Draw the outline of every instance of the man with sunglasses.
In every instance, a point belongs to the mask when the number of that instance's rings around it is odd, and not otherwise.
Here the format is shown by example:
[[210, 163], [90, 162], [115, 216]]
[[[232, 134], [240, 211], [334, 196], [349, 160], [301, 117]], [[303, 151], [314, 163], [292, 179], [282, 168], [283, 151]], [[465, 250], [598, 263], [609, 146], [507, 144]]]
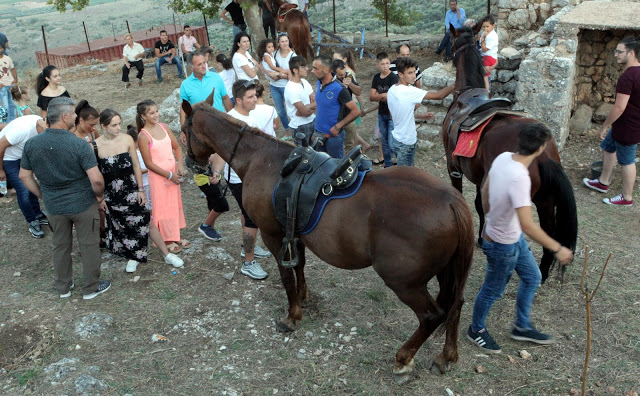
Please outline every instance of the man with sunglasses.
[[[257, 225], [253, 222], [246, 212], [242, 204], [242, 181], [231, 167], [226, 163], [224, 170], [223, 176], [228, 177], [227, 183], [242, 213], [241, 219], [242, 227], [242, 247], [241, 255], [244, 259], [241, 269], [241, 273], [253, 279], [260, 280], [266, 279], [268, 275], [256, 261], [255, 258], [265, 258], [271, 256], [270, 252], [255, 244], [257, 237], [258, 229]], [[235, 102], [234, 108], [230, 110], [227, 114], [246, 123], [249, 127], [260, 128], [255, 119], [250, 116], [250, 111], [255, 109], [257, 101], [255, 82], [252, 80], [238, 80], [233, 84], [232, 91]], [[214, 171], [214, 175], [221, 175], [220, 169]]]
[[640, 63], [637, 56], [640, 51], [640, 37], [632, 37], [624, 38], [618, 45], [614, 53], [617, 63], [623, 66], [624, 71], [617, 81], [615, 103], [601, 129], [600, 136], [602, 140], [601, 147], [603, 151], [603, 167], [600, 177], [592, 180], [584, 177], [583, 182], [585, 186], [598, 192], [607, 193], [611, 182], [612, 172], [616, 159], [621, 166], [622, 172], [622, 193], [612, 198], [604, 198], [603, 202], [608, 205], [621, 206], [633, 206], [632, 194], [636, 176], [635, 156], [637, 145], [640, 141]]

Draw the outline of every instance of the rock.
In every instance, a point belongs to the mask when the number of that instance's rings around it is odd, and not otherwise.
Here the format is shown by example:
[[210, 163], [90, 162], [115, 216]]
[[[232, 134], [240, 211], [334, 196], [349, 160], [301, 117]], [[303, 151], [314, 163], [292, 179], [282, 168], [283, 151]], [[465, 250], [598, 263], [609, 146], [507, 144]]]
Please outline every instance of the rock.
[[510, 13], [507, 19], [508, 24], [516, 29], [521, 30], [525, 30], [530, 28], [531, 24], [529, 17], [529, 12], [525, 9], [516, 9]]
[[500, 62], [499, 64], [501, 69], [514, 70], [518, 69], [522, 59], [522, 55], [519, 51], [512, 47], [506, 47], [501, 50], [499, 56]]
[[451, 85], [455, 83], [455, 69], [449, 70], [446, 69], [443, 64], [439, 62], [435, 62], [432, 66], [424, 71], [422, 75], [422, 86], [430, 88], [443, 88], [447, 86]]
[[132, 282], [134, 282], [134, 283], [139, 281], [140, 280], [140, 276], [134, 276], [134, 279], [133, 277]]
[[544, 20], [548, 19], [550, 12], [550, 7], [551, 9], [550, 4], [542, 2], [544, 3], [540, 3], [538, 9], [540, 16], [541, 19]]
[[21, 298], [22, 296], [22, 294], [15, 292], [11, 294], [10, 297], [13, 298]]
[[570, 120], [570, 131], [582, 134], [590, 128], [592, 116], [593, 116], [593, 109], [585, 104], [580, 104], [575, 110], [573, 115]]
[[510, 70], [498, 70], [497, 77], [497, 81], [505, 83], [512, 79], [514, 75], [514, 72]]
[[593, 120], [597, 122], [604, 122], [613, 108], [615, 106], [611, 103], [603, 103], [596, 109], [593, 115]]
[[220, 247], [210, 247], [209, 250], [206, 255], [206, 258], [216, 261], [221, 262], [229, 262], [234, 260], [234, 259], [224, 248]]
[[483, 374], [487, 372], [487, 370], [484, 366], [480, 365], [479, 365], [475, 368], [475, 372], [479, 374]]
[[231, 281], [233, 279], [235, 272], [229, 272], [222, 275], [225, 280]]
[[551, 5], [552, 8], [561, 7], [565, 7], [569, 5], [569, 0], [552, 0]]
[[50, 381], [54, 381], [58, 382], [66, 379], [69, 374], [77, 370], [76, 365], [80, 364], [80, 360], [76, 358], [64, 358], [56, 362], [51, 364], [43, 370], [46, 375], [49, 382]]
[[239, 306], [240, 304], [239, 300], [233, 300], [231, 304], [233, 306]]
[[21, 272], [14, 272], [13, 275], [15, 277], [19, 277], [21, 276]]
[[499, 0], [498, 3], [498, 7], [501, 9], [517, 9], [526, 8], [528, 3], [527, 0]]
[[297, 353], [297, 355], [296, 355], [298, 359], [305, 359], [306, 357], [306, 353], [305, 349], [300, 349]]
[[519, 353], [522, 359], [526, 360], [531, 359], [532, 355], [527, 351], [525, 350], [521, 350]]
[[82, 374], [76, 379], [75, 384], [76, 392], [82, 395], [99, 395], [99, 391], [105, 391], [108, 387], [105, 383], [91, 376], [86, 374]]
[[517, 87], [517, 82], [513, 80], [507, 82], [502, 85], [502, 89], [503, 91], [508, 93], [515, 94]]
[[565, 79], [571, 75], [575, 74], [575, 64], [568, 58], [555, 57], [551, 62], [549, 70], [549, 75], [555, 79]]
[[98, 314], [92, 313], [85, 316], [75, 323], [75, 332], [79, 335], [84, 338], [90, 338], [96, 336], [100, 336], [106, 331], [107, 327], [111, 326], [113, 322], [113, 318], [106, 314]]

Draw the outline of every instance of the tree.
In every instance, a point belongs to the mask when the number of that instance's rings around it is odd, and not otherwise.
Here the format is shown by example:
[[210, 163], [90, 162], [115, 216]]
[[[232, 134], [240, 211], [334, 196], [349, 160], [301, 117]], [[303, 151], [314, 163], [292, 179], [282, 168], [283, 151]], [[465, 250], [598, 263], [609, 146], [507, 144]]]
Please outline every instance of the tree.
[[385, 20], [385, 3], [388, 16], [388, 21], [392, 24], [399, 26], [409, 26], [414, 24], [422, 18], [422, 14], [416, 11], [403, 9], [397, 4], [397, 0], [373, 0], [372, 3], [376, 10], [375, 15], [380, 20]]

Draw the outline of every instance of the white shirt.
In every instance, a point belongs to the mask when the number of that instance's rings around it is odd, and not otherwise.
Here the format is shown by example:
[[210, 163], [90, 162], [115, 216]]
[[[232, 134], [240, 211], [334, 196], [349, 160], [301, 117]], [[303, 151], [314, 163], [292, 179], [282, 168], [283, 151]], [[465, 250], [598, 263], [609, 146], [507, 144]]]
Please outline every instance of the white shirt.
[[[147, 169], [141, 154], [139, 150], [137, 150], [138, 159], [140, 167], [142, 171], [147, 170]], [[142, 174], [142, 179], [143, 187], [145, 187], [149, 185], [148, 178], [148, 172]]]
[[285, 87], [284, 95], [286, 112], [290, 120], [288, 125], [292, 128], [298, 128], [299, 126], [307, 124], [314, 121], [315, 117], [315, 114], [311, 114], [310, 116], [304, 117], [296, 115], [297, 111], [298, 111], [294, 104], [300, 102], [304, 105], [310, 104], [310, 96], [313, 92], [313, 89], [310, 83], [305, 79], [301, 79], [301, 83], [297, 83], [289, 80]]
[[123, 49], [123, 57], [126, 57], [129, 62], [133, 62], [143, 59], [141, 58], [136, 58], [136, 55], [140, 54], [145, 52], [145, 51], [142, 45], [134, 42], [133, 47], [133, 48], [128, 45], [130, 44], [126, 44]]
[[[278, 67], [289, 70], [289, 62], [292, 57], [296, 55], [294, 51], [290, 50], [289, 54], [283, 58], [279, 50], [274, 55], [275, 60], [274, 64], [277, 63]], [[283, 88], [287, 85], [288, 79], [282, 79], [282, 78], [271, 83], [272, 86]]]
[[[236, 111], [235, 108], [230, 110], [227, 114], [246, 123], [252, 127], [259, 128], [259, 126], [255, 119], [250, 116], [245, 116]], [[238, 184], [243, 182], [238, 176], [235, 171], [231, 167], [230, 176], [227, 182], [233, 184]], [[228, 162], [225, 166], [223, 177], [226, 178], [229, 173], [229, 167]]]
[[392, 133], [394, 139], [406, 145], [411, 145], [415, 144], [417, 140], [417, 136], [414, 113], [416, 104], [420, 104], [427, 93], [427, 91], [411, 86], [396, 84], [391, 87], [387, 93], [387, 102], [394, 126]]
[[[265, 57], [269, 57], [273, 65], [275, 66], [276, 64], [275, 58], [270, 54], [265, 52], [263, 56], [262, 66], [268, 71], [274, 71], [271, 67], [268, 62], [264, 60]], [[275, 80], [271, 78], [268, 74], [265, 73], [265, 76], [272, 86], [273, 85], [274, 85]]]
[[256, 104], [256, 108], [249, 113], [250, 117], [251, 117], [258, 123], [258, 128], [267, 134], [275, 138], [276, 134], [273, 125], [274, 121], [278, 116], [275, 107], [265, 104]]
[[228, 95], [230, 99], [233, 97], [232, 90], [233, 85], [236, 80], [236, 75], [233, 69], [225, 69], [218, 73], [221, 77], [223, 80]]
[[37, 115], [25, 115], [14, 120], [5, 126], [0, 133], [0, 139], [5, 136], [11, 146], [6, 148], [3, 159], [5, 161], [15, 161], [21, 159], [25, 143], [31, 138], [37, 135], [36, 125], [38, 121], [43, 119]]
[[528, 169], [521, 163], [513, 160], [513, 152], [504, 152], [494, 159], [489, 172], [489, 197], [490, 211], [486, 215], [486, 226], [485, 231], [490, 238], [496, 242], [504, 244], [515, 244], [520, 238], [522, 231], [516, 209], [522, 207], [531, 206], [531, 181]]
[[252, 69], [257, 70], [257, 66], [255, 60], [251, 56], [249, 52], [246, 53], [246, 56], [236, 52], [233, 56], [232, 61], [233, 67], [238, 80], [252, 80], [257, 79], [257, 75], [253, 78], [248, 76], [242, 67], [242, 66], [247, 65]]
[[495, 30], [493, 30], [485, 37], [485, 47], [488, 47], [486, 52], [482, 51], [482, 56], [490, 56], [494, 58], [494, 59], [498, 59], [498, 36]]
[[196, 43], [197, 43], [197, 39], [192, 35], [193, 36], [187, 37], [185, 34], [178, 39], [178, 46], [180, 49], [183, 44], [184, 46], [184, 51], [188, 53], [193, 51]]

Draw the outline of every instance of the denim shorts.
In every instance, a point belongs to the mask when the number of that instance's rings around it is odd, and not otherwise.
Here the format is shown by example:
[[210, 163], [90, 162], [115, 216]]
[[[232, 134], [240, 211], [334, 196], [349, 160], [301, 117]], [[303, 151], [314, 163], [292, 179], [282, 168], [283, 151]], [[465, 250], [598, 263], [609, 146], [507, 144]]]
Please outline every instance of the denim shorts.
[[616, 141], [612, 137], [612, 133], [611, 128], [605, 138], [601, 143], [600, 147], [605, 151], [609, 153], [616, 153], [617, 160], [620, 165], [630, 165], [635, 163], [635, 156], [636, 152], [637, 144], [629, 145], [624, 145]]

